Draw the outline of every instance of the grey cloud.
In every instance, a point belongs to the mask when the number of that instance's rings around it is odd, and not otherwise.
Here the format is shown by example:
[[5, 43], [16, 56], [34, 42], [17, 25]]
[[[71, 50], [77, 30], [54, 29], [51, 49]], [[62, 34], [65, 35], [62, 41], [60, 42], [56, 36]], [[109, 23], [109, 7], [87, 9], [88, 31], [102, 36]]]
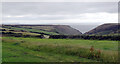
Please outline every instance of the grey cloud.
[[5, 16], [4, 15], [3, 20], [57, 20], [70, 19], [81, 17], [82, 19], [82, 15], [84, 14], [80, 15], [31, 15], [23, 16], [25, 15], [21, 16], [15, 15], [17, 16], [13, 15], [9, 16]]
[[3, 20], [59, 20], [68, 19], [65, 17], [39, 17], [35, 16], [37, 17], [13, 17], [9, 18], [7, 17], [3, 17]]
[[91, 13], [104, 12], [113, 13], [117, 13], [117, 7], [118, 7], [116, 2], [93, 2], [95, 3], [88, 2], [90, 3], [86, 2], [82, 3], [80, 2], [76, 3], [78, 2], [38, 2], [40, 3], [29, 2], [25, 3], [21, 2], [13, 2], [15, 3], [11, 2], [4, 2], [2, 5], [3, 14], [6, 15], [18, 15], [33, 14], [39, 14], [37, 15], [46, 14], [76, 14], [87, 13]]
[[119, 0], [2, 0], [2, 2], [119, 2]]
[[[2, 7], [3, 19], [4, 23], [22, 23], [24, 24], [25, 22], [29, 24], [29, 23], [33, 23], [34, 24], [35, 20], [37, 24], [42, 23], [43, 23], [44, 20], [44, 23], [86, 23], [84, 22], [91, 23], [99, 23], [112, 22], [116, 22], [117, 18], [116, 14], [117, 12], [118, 6], [117, 4], [119, 3], [113, 2], [93, 2], [95, 3], [89, 2], [40, 2], [36, 3], [32, 2], [4, 2], [3, 4], [2, 2]], [[86, 17], [86, 13], [92, 13], [93, 17], [91, 19], [91, 15], [87, 15]], [[98, 13], [104, 13], [100, 16], [96, 14]], [[102, 19], [97, 19], [99, 17]]]

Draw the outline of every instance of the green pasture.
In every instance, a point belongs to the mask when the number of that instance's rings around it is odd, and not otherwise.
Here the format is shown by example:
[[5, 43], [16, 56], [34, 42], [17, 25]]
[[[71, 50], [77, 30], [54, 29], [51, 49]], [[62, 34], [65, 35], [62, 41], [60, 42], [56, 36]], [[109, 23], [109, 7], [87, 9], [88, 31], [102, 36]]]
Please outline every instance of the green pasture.
[[[3, 58], [3, 62], [117, 62], [118, 56], [118, 41], [99, 40], [88, 40], [72, 39], [47, 39], [33, 38], [11, 37], [3, 37], [2, 40], [3, 54], [2, 52]], [[94, 53], [95, 57], [93, 57], [91, 55], [90, 49], [92, 45], [94, 48], [93, 55]], [[97, 51], [99, 50], [101, 51], [100, 56], [99, 58], [96, 58], [97, 54], [98, 55]]]

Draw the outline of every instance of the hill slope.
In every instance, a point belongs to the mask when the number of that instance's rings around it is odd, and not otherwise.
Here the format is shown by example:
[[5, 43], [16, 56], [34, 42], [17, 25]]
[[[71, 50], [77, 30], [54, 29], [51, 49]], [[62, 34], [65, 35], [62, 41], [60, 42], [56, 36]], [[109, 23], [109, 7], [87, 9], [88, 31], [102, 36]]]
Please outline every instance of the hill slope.
[[78, 35], [83, 34], [78, 30], [73, 28], [67, 25], [58, 25], [54, 26], [54, 27], [57, 33], [58, 32], [60, 34], [75, 35]]
[[109, 24], [104, 24], [97, 27], [85, 33], [85, 34], [92, 35], [90, 34], [99, 35], [103, 35], [116, 34], [120, 33], [120, 29], [118, 29], [120, 26], [118, 23], [107, 23]]
[[22, 30], [23, 31], [32, 32], [33, 33], [37, 33], [42, 34], [40, 33], [51, 35], [59, 35], [57, 34], [64, 35], [78, 35], [82, 34], [82, 33], [75, 29], [67, 25], [3, 25], [2, 27], [4, 28], [11, 29], [15, 31], [17, 30], [17, 32]]

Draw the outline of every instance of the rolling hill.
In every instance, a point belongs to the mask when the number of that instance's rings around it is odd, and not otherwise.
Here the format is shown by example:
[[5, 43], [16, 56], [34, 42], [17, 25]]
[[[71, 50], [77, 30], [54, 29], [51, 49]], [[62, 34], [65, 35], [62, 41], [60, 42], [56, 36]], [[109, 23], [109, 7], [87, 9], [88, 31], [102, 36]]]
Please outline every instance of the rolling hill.
[[120, 33], [120, 28], [119, 30], [120, 25], [117, 23], [106, 23], [108, 24], [104, 24], [97, 27], [83, 34], [92, 35], [114, 35]]
[[73, 28], [67, 25], [2, 25], [2, 29], [3, 28], [9, 31], [18, 32], [27, 32], [40, 34], [53, 35], [78, 35], [82, 34], [80, 31]]

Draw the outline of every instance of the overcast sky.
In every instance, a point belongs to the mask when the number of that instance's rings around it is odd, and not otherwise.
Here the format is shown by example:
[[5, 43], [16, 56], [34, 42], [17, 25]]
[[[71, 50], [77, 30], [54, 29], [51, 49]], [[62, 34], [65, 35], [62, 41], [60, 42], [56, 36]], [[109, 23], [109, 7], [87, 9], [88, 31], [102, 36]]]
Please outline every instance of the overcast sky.
[[93, 2], [95, 3], [89, 2], [83, 2], [85, 3], [81, 2], [41, 2], [37, 3], [29, 2], [26, 3], [22, 2], [5, 2], [3, 3], [2, 4], [2, 14], [3, 12], [2, 16], [3, 20], [2, 23], [5, 24], [95, 24], [112, 23], [117, 23], [118, 21], [118, 3], [116, 2]]
[[119, 0], [0, 0], [3, 2], [119, 2]]

